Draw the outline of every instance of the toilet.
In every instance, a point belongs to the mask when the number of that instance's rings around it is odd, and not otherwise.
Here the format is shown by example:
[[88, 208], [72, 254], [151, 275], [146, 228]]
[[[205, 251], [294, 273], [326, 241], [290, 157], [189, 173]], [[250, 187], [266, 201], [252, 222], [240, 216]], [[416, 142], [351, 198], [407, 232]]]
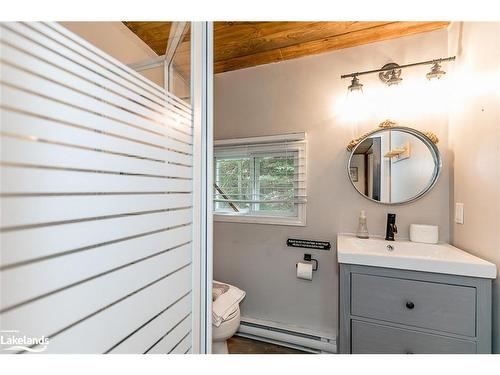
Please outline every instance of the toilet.
[[233, 336], [237, 331], [239, 327], [240, 323], [240, 310], [238, 306], [234, 312], [227, 318], [229, 319], [223, 321], [220, 326], [217, 327], [213, 325], [212, 328], [212, 354], [228, 354], [227, 340]]
[[240, 323], [240, 309], [239, 304], [245, 296], [245, 292], [232, 285], [214, 281], [213, 286], [214, 293], [212, 307], [213, 311], [212, 338], [212, 354], [228, 354], [227, 340], [233, 336], [238, 330]]

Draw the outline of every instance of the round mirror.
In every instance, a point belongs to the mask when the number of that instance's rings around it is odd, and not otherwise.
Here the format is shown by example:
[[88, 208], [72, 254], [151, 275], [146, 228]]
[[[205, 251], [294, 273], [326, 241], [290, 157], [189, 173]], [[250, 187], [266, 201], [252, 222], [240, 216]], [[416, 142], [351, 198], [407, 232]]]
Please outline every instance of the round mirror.
[[387, 204], [399, 204], [409, 202], [419, 198], [431, 189], [437, 181], [441, 167], [441, 159], [437, 148], [426, 135], [414, 129], [403, 127], [394, 127], [392, 128], [380, 129], [370, 133], [360, 141], [352, 150], [348, 163], [348, 173], [351, 182], [358, 192], [367, 198], [374, 201]]

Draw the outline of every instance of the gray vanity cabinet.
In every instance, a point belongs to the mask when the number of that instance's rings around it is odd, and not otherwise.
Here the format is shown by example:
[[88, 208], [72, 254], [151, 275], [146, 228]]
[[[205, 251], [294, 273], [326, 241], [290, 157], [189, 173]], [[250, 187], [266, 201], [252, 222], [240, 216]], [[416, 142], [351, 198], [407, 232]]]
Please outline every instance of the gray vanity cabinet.
[[340, 319], [339, 352], [356, 354], [407, 353], [440, 353], [444, 354], [491, 353], [491, 280], [478, 278], [347, 264], [340, 264]]

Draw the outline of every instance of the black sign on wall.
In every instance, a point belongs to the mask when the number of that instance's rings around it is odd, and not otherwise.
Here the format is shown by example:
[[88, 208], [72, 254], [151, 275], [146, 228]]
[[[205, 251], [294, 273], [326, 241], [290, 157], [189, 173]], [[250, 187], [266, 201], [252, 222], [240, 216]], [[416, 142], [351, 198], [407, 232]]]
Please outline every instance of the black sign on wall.
[[294, 239], [291, 238], [287, 239], [287, 246], [292, 247], [306, 248], [310, 249], [329, 250], [331, 249], [331, 245], [330, 242], [324, 241], [309, 240], [301, 239]]

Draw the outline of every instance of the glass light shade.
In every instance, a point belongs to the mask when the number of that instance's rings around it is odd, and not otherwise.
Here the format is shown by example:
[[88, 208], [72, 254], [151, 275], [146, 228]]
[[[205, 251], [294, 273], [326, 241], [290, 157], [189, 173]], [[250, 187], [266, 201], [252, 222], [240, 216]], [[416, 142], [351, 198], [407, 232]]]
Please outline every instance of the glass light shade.
[[362, 85], [357, 77], [358, 76], [354, 76], [349, 87], [348, 88], [349, 92], [361, 91], [362, 92], [363, 85]]
[[347, 118], [351, 121], [358, 122], [364, 119], [366, 115], [366, 104], [362, 87], [354, 90], [349, 90], [347, 96], [346, 107], [345, 109]]
[[425, 75], [428, 80], [436, 79], [435, 78], [439, 79], [445, 75], [447, 73], [441, 69], [441, 65], [439, 63], [435, 63], [431, 69], [431, 71]]
[[398, 85], [402, 80], [402, 78], [398, 77], [395, 71], [393, 70], [391, 73], [389, 80], [385, 83], [389, 86], [391, 86]]

